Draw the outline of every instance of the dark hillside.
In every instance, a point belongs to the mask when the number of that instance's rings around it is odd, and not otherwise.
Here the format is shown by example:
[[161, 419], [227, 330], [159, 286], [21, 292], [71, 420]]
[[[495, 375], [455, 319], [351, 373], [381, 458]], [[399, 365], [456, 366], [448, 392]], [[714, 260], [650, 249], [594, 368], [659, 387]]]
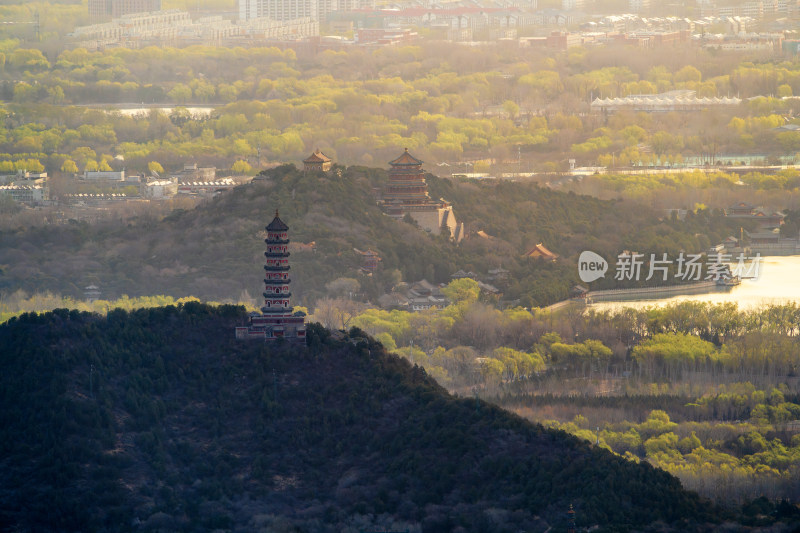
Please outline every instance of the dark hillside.
[[40, 316], [26, 314], [0, 327], [0, 498], [0, 530], [27, 531], [353, 531], [386, 530], [432, 531], [564, 531], [568, 505], [574, 504], [579, 524], [616, 532], [657, 522], [684, 531], [704, 529], [697, 524], [716, 521], [708, 504], [682, 489], [676, 479], [649, 466], [631, 463], [562, 433], [550, 431], [480, 401], [453, 398], [423, 372], [355, 332], [336, 341], [320, 326], [310, 326], [309, 347], [234, 342], [232, 327], [244, 317], [240, 308], [188, 305], [109, 314], [107, 318], [60, 310]]
[[[360, 167], [346, 168], [341, 177], [306, 174], [287, 164], [262, 174], [264, 179], [239, 187], [190, 211], [176, 211], [162, 220], [143, 218], [129, 224], [111, 221], [91, 225], [84, 222], [0, 232], [0, 292], [49, 290], [79, 298], [88, 284], [99, 285], [105, 298], [162, 294], [178, 297], [193, 295], [206, 300], [226, 301], [248, 291], [251, 296], [259, 295], [263, 260], [263, 229], [278, 207], [295, 243], [316, 243], [315, 251], [297, 249], [292, 253], [293, 289], [296, 303], [309, 306], [326, 294], [325, 285], [338, 277], [356, 277], [361, 260], [352, 248], [377, 250], [382, 258], [382, 270], [374, 279], [361, 278], [362, 297], [374, 300], [401, 277], [406, 280], [445, 282], [459, 269], [485, 275], [489, 269], [501, 266], [511, 271], [511, 285], [505, 289], [505, 299], [520, 299], [523, 305], [545, 305], [566, 297], [571, 286], [577, 282], [576, 255], [587, 248], [611, 257], [623, 249], [677, 254], [679, 250], [704, 250], [733, 232], [720, 217], [706, 213], [683, 222], [658, 220], [657, 214], [640, 206], [563, 193], [522, 183], [457, 183], [429, 176], [431, 197], [452, 201], [456, 215], [473, 231], [484, 230], [491, 238], [475, 237], [455, 245], [381, 213], [372, 190], [385, 184], [385, 170]], [[557, 263], [536, 263], [521, 256], [539, 241], [563, 258]]]

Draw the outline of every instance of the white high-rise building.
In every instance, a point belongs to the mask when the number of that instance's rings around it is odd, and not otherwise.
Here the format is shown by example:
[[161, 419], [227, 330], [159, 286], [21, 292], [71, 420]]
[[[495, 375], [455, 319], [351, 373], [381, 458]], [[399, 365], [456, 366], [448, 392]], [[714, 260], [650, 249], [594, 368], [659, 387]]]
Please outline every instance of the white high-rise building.
[[239, 6], [239, 20], [249, 20], [257, 18], [267, 18], [273, 20], [280, 21], [293, 20], [308, 17], [319, 21], [318, 0], [238, 0]]

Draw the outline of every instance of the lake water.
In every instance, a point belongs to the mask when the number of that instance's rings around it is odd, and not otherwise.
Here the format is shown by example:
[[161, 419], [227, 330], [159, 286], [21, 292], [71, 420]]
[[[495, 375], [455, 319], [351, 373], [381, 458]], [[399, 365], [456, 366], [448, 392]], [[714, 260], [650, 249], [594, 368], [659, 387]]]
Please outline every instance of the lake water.
[[737, 303], [740, 309], [757, 307], [767, 304], [781, 304], [793, 301], [800, 304], [800, 256], [769, 256], [762, 258], [759, 270], [759, 278], [754, 280], [744, 279], [740, 284], [729, 291], [700, 294], [671, 296], [663, 299], [635, 300], [620, 302], [600, 302], [592, 304], [588, 307], [597, 310], [613, 310], [625, 307], [641, 308], [667, 305], [684, 301], [696, 301], [714, 303], [723, 303], [732, 302]]

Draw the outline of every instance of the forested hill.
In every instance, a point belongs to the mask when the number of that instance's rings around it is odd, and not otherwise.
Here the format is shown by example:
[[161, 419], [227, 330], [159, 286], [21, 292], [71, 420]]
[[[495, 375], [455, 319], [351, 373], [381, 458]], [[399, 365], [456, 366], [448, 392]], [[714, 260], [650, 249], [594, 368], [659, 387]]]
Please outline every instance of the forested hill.
[[309, 329], [309, 346], [235, 342], [232, 327], [246, 318], [242, 308], [188, 303], [180, 307], [155, 308], [128, 313], [116, 309], [104, 317], [61, 310], [42, 315], [25, 314], [0, 326], [0, 531], [305, 531], [324, 532], [388, 530], [429, 531], [565, 531], [568, 505], [575, 505], [578, 525], [621, 531], [657, 523], [659, 530], [699, 531], [717, 520], [710, 505], [682, 489], [676, 479], [649, 466], [632, 463], [560, 432], [549, 431], [481, 401], [453, 398], [419, 368], [384, 352], [380, 345], [354, 331], [338, 339], [314, 324]]
[[[460, 183], [429, 177], [431, 197], [451, 200], [458, 219], [465, 221], [472, 232], [483, 230], [489, 238], [473, 237], [457, 245], [385, 216], [377, 206], [374, 191], [386, 184], [385, 170], [360, 167], [344, 168], [341, 178], [302, 172], [289, 165], [266, 171], [260, 178], [188, 211], [176, 211], [162, 220], [145, 217], [132, 222], [108, 221], [21, 229], [0, 233], [0, 291], [9, 293], [21, 288], [29, 292], [49, 290], [80, 298], [84, 286], [99, 285], [105, 298], [165, 294], [177, 297], [192, 295], [208, 300], [237, 300], [245, 289], [253, 296], [260, 294], [264, 257], [263, 230], [278, 207], [295, 243], [315, 243], [315, 251], [300, 248], [291, 252], [294, 303], [311, 307], [318, 298], [333, 295], [324, 286], [339, 277], [355, 277], [362, 260], [352, 249], [374, 249], [383, 257], [379, 276], [362, 280], [362, 297], [373, 301], [400, 279], [445, 282], [459, 269], [485, 275], [489, 269], [501, 266], [511, 271], [511, 285], [505, 288], [506, 299], [521, 299], [522, 305], [545, 305], [566, 297], [571, 286], [577, 282], [576, 256], [587, 248], [610, 257], [625, 249], [675, 254], [680, 250], [702, 250], [733, 232], [721, 218], [706, 211], [683, 222], [661, 219], [648, 208], [629, 203], [604, 201], [517, 182]], [[538, 264], [521, 256], [539, 242], [562, 257], [557, 264]]]

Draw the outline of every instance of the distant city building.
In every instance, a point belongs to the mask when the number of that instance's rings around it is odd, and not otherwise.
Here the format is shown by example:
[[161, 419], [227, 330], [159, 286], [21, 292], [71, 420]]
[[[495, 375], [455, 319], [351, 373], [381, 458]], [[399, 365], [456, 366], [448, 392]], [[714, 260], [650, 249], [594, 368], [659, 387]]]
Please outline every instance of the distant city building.
[[319, 20], [318, 0], [239, 0], [239, 20], [248, 20], [258, 18], [265, 18], [277, 21], [285, 21], [308, 17]]
[[142, 197], [149, 199], [160, 199], [169, 198], [175, 195], [178, 190], [178, 184], [176, 180], [172, 179], [155, 179], [144, 184], [142, 188]]
[[464, 228], [463, 223], [458, 223], [452, 210], [452, 206], [443, 199], [437, 201], [430, 199], [422, 165], [422, 161], [412, 156], [407, 149], [401, 156], [390, 162], [389, 179], [388, 184], [383, 193], [383, 206], [388, 215], [400, 219], [407, 215], [414, 219], [420, 227], [436, 236], [446, 231], [453, 240], [460, 241], [464, 236]]
[[49, 201], [49, 187], [40, 185], [2, 185], [0, 188], [0, 195], [4, 195], [9, 197], [16, 202], [28, 205], [41, 205]]
[[264, 17], [247, 20], [240, 20], [237, 24], [240, 29], [240, 38], [252, 39], [279, 40], [295, 39], [319, 36], [319, 21], [314, 17], [307, 16], [289, 20], [274, 20]]
[[205, 182], [214, 181], [216, 178], [216, 167], [199, 167], [195, 162], [190, 164], [185, 164], [182, 170], [170, 174], [170, 178], [175, 178], [179, 182]]
[[580, 46], [583, 44], [583, 35], [576, 33], [553, 31], [546, 39], [546, 44], [548, 48], [553, 48], [559, 50], [566, 50], [571, 47]]
[[128, 14], [148, 12], [161, 10], [161, 0], [88, 0], [88, 12], [90, 17], [97, 18], [119, 17]]
[[224, 178], [222, 179], [205, 182], [182, 182], [176, 185], [178, 194], [205, 195], [212, 195], [230, 190], [236, 186], [236, 182], [230, 178]]
[[121, 171], [85, 171], [84, 174], [83, 179], [88, 180], [96, 180], [119, 181], [125, 181], [125, 171], [123, 170]]
[[359, 44], [392, 44], [412, 42], [418, 38], [418, 33], [408, 29], [363, 28], [356, 30], [355, 38], [355, 42]]
[[317, 0], [317, 14], [315, 18], [319, 21], [326, 21], [331, 13], [337, 11], [339, 8], [339, 0]]
[[70, 193], [61, 196], [61, 201], [68, 205], [94, 206], [107, 205], [113, 203], [122, 202], [132, 199], [122, 193]]
[[193, 21], [187, 11], [171, 10], [123, 15], [109, 22], [77, 27], [69, 34], [73, 45], [93, 50], [111, 46], [124, 46], [134, 48], [150, 45], [228, 45], [249, 44], [257, 40], [295, 40], [319, 35], [319, 22], [311, 16], [300, 17], [290, 20], [275, 20], [263, 17], [233, 22], [220, 16], [203, 17]]
[[277, 210], [274, 218], [266, 228], [267, 236], [265, 241], [267, 249], [265, 253], [266, 263], [264, 267], [265, 275], [264, 305], [261, 309], [261, 314], [251, 313], [249, 326], [235, 327], [236, 340], [274, 340], [283, 338], [291, 342], [305, 342], [306, 335], [305, 314], [301, 311], [293, 313], [290, 305], [289, 250], [288, 226], [279, 218]]
[[741, 99], [734, 97], [708, 97], [698, 98], [694, 90], [676, 90], [665, 93], [645, 95], [634, 95], [618, 98], [596, 98], [591, 104], [592, 111], [611, 112], [622, 110], [653, 112], [684, 111], [695, 111], [710, 107], [740, 105]]
[[13, 174], [0, 175], [0, 185], [15, 185], [22, 186], [43, 185], [47, 182], [48, 178], [47, 172], [33, 172], [22, 170], [20, 170]]
[[130, 13], [116, 17], [110, 22], [77, 27], [67, 36], [78, 41], [77, 45], [91, 49], [118, 44], [124, 41], [155, 41], [176, 40], [183, 28], [192, 24], [188, 11], [172, 10], [141, 13]]

